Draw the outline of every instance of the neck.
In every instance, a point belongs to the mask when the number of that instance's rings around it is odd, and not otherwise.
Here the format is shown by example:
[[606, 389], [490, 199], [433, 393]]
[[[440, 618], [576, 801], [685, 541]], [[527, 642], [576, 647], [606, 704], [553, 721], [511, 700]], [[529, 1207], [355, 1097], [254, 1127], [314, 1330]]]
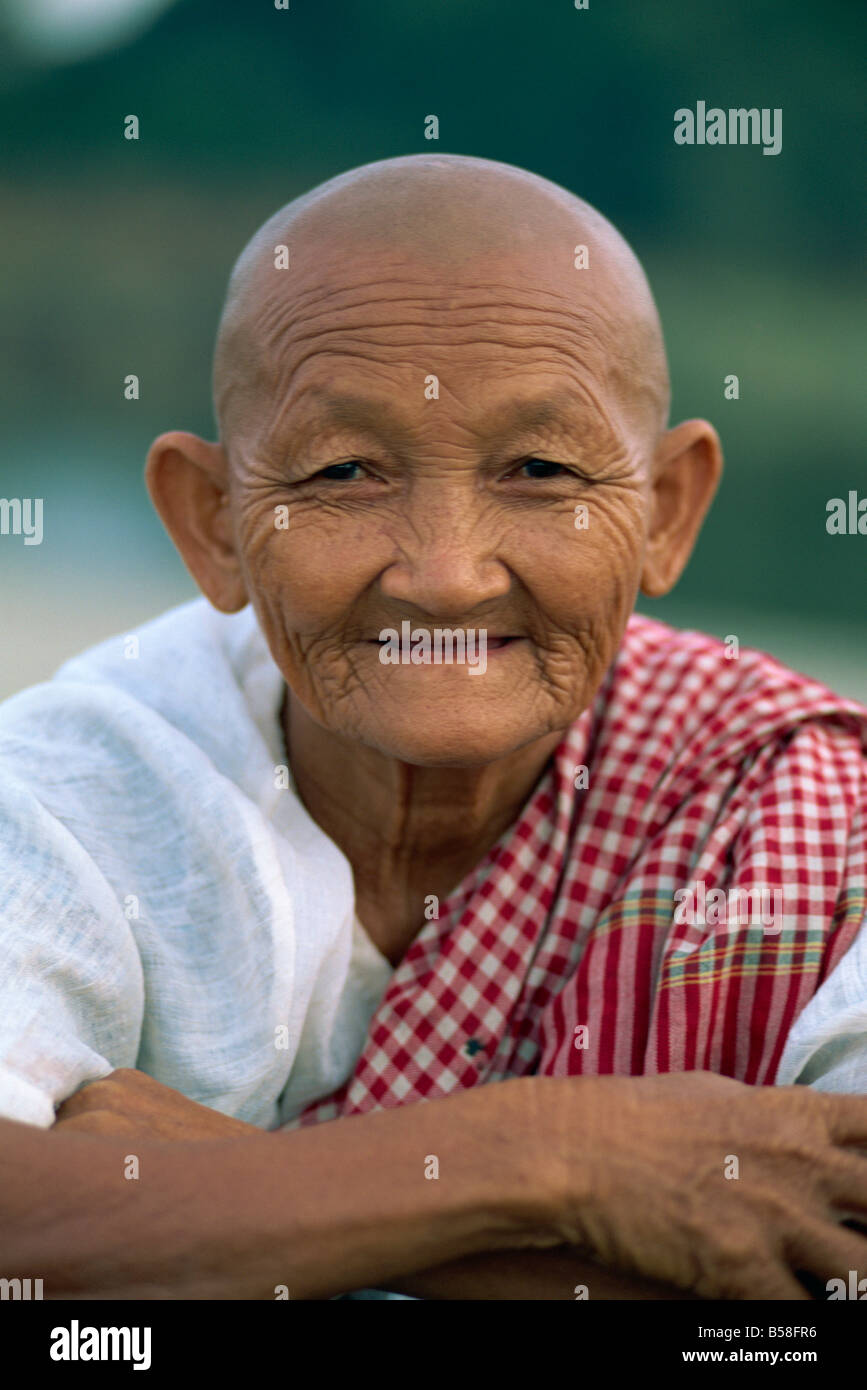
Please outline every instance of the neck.
[[422, 906], [429, 895], [445, 898], [514, 822], [562, 737], [561, 731], [550, 734], [491, 764], [478, 767], [419, 767], [332, 733], [315, 722], [287, 690], [283, 711], [283, 727], [295, 785], [309, 814], [344, 853], [353, 869], [359, 915], [372, 936], [388, 956], [400, 955], [423, 924]]

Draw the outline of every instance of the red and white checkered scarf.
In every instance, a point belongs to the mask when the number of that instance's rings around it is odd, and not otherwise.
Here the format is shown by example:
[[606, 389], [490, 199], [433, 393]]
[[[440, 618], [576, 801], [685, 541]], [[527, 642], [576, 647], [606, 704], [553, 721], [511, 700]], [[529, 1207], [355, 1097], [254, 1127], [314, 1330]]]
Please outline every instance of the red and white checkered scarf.
[[[439, 920], [426, 922], [397, 968], [374, 1015], [352, 1078], [331, 1097], [310, 1104], [295, 1123], [303, 1125], [448, 1094], [472, 1086], [517, 1075], [630, 1074], [706, 1069], [756, 1084], [772, 1084], [788, 1032], [796, 1017], [854, 940], [867, 902], [867, 711], [752, 650], [729, 661], [723, 643], [634, 615], [619, 652], [592, 706], [571, 726], [516, 823], [441, 906]], [[783, 895], [782, 928], [714, 921], [714, 913], [677, 911], [676, 890], [691, 890], [697, 906], [712, 889], [778, 889]]]

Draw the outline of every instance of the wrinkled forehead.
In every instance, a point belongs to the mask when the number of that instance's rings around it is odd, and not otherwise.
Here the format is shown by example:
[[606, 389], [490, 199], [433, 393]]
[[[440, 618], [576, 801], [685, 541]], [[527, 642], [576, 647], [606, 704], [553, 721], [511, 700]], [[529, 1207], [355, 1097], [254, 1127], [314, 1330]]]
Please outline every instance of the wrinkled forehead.
[[345, 198], [315, 205], [282, 222], [275, 218], [264, 226], [237, 265], [222, 322], [215, 365], [215, 393], [222, 431], [254, 413], [271, 417], [319, 398], [324, 378], [349, 378], [356, 395], [378, 388], [400, 390], [417, 374], [445, 376], [457, 398], [506, 381], [518, 390], [522, 375], [545, 372], [603, 404], [606, 396], [617, 399], [638, 431], [661, 415], [667, 381], [656, 309], [639, 265], [619, 235], [592, 209], [533, 201], [504, 217], [490, 200], [462, 202], [452, 194], [446, 198], [397, 203], [386, 218], [381, 207], [361, 211]]
[[[341, 420], [336, 396], [421, 395], [420, 384], [430, 376], [447, 413], [461, 403], [521, 393], [524, 382], [539, 376], [603, 407], [608, 399], [629, 400], [641, 391], [642, 344], [612, 276], [573, 269], [573, 245], [561, 247], [565, 268], [526, 252], [491, 252], [449, 267], [382, 246], [346, 248], [327, 243], [318, 248], [302, 247], [287, 270], [260, 263], [251, 289], [246, 352], [254, 358], [257, 411], [268, 417], [326, 411]], [[484, 417], [471, 411], [474, 424]], [[496, 404], [489, 417], [496, 424]]]
[[273, 268], [258, 268], [255, 287], [255, 309], [248, 322], [276, 385], [321, 352], [398, 365], [404, 360], [416, 367], [425, 360], [425, 351], [470, 372], [476, 359], [483, 371], [510, 354], [560, 354], [566, 359], [598, 361], [621, 351], [630, 328], [625, 304], [618, 299], [616, 285], [600, 272], [581, 276], [571, 268], [572, 251], [568, 244], [560, 248], [565, 267], [528, 253], [500, 252], [463, 259], [459, 265], [444, 265], [388, 247], [345, 247], [326, 245], [313, 251], [305, 247], [297, 256], [291, 277]]

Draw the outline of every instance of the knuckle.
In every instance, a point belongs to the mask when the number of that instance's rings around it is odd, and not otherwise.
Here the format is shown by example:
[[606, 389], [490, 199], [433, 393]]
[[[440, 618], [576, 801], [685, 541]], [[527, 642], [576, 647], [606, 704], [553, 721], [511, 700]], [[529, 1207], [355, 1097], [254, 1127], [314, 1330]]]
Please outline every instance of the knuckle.
[[759, 1239], [749, 1235], [739, 1242], [727, 1241], [722, 1244], [712, 1269], [706, 1272], [702, 1282], [713, 1297], [725, 1299], [740, 1299], [761, 1296], [774, 1284], [775, 1260]]
[[751, 1268], [761, 1261], [762, 1253], [761, 1243], [756, 1232], [749, 1226], [744, 1227], [737, 1224], [733, 1224], [723, 1228], [719, 1233], [716, 1256], [720, 1270], [734, 1274]]

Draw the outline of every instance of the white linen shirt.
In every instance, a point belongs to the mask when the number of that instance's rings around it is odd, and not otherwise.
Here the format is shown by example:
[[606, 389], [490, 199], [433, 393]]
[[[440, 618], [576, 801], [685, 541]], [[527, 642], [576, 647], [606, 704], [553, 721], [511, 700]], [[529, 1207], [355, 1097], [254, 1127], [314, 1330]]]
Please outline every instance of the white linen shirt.
[[0, 704], [0, 1116], [46, 1127], [53, 1123], [55, 1107], [79, 1087], [120, 1067], [136, 1067], [195, 1100], [267, 1130], [278, 1128], [315, 1099], [331, 1094], [352, 1074], [369, 1022], [393, 970], [355, 919], [352, 874], [347, 859], [311, 819], [292, 788], [277, 786], [287, 762], [278, 716], [284, 685], [249, 607], [228, 617], [201, 598], [172, 610], [126, 637], [113, 638], [65, 664], [54, 678]]
[[[82, 1085], [121, 1067], [136, 1067], [195, 1100], [267, 1130], [287, 1124], [312, 1100], [330, 1095], [352, 1074], [372, 1016], [393, 972], [356, 919], [351, 868], [342, 853], [312, 821], [288, 780], [278, 713], [285, 688], [250, 607], [227, 617], [200, 598], [170, 611], [128, 636], [111, 639], [66, 663], [53, 678], [0, 704], [0, 1116], [48, 1128], [56, 1106]], [[776, 1082], [867, 1094], [867, 934], [865, 929], [798, 1018], [787, 1041]]]

